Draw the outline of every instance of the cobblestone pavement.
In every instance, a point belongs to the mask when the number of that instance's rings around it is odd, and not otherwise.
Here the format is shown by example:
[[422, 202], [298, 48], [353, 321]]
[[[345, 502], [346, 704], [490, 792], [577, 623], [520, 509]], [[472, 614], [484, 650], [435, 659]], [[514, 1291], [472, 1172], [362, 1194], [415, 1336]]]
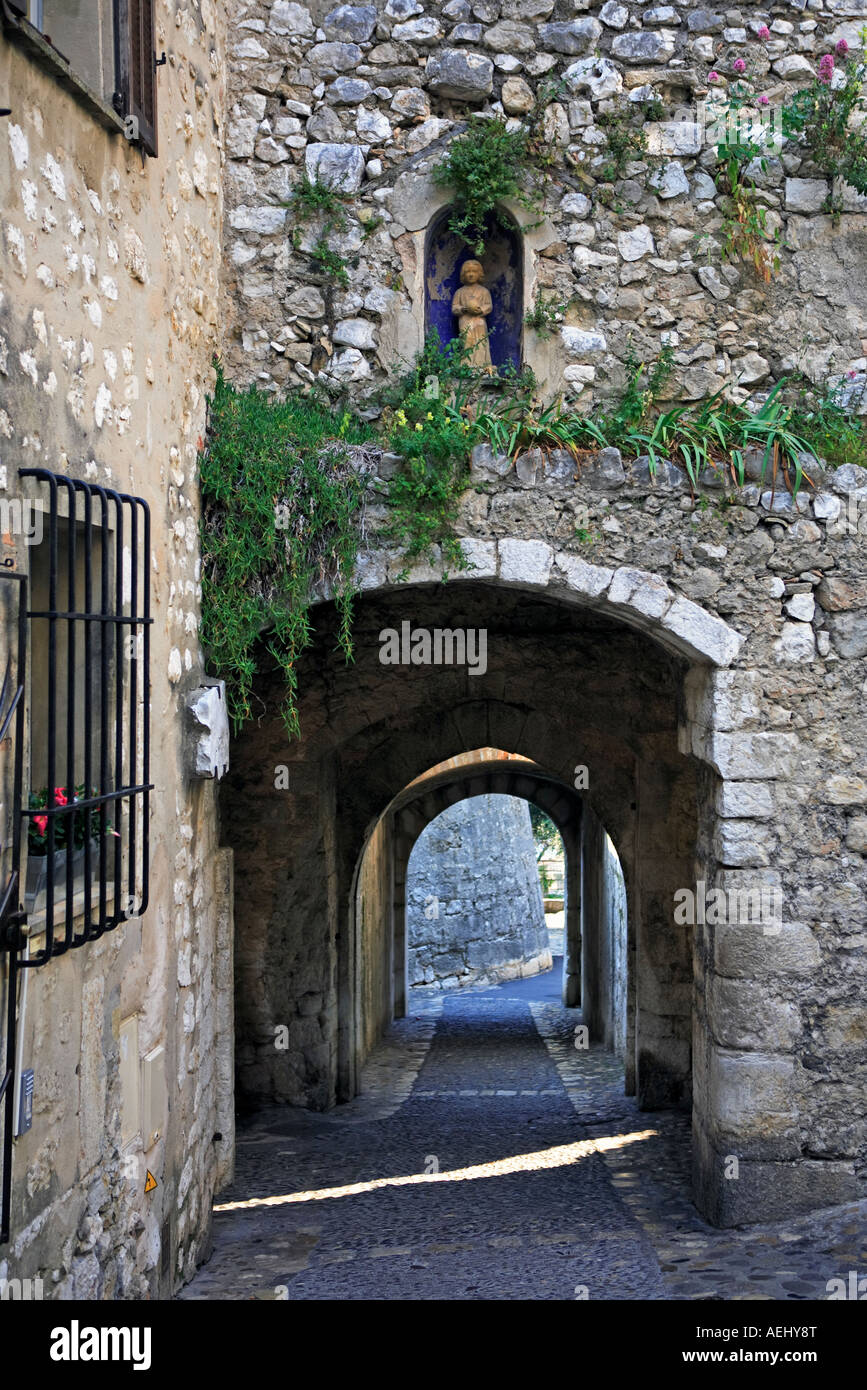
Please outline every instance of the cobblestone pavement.
[[216, 1200], [213, 1255], [179, 1297], [186, 1299], [822, 1299], [829, 1279], [867, 1272], [867, 1203], [852, 1204], [793, 1222], [720, 1232], [702, 1222], [689, 1199], [689, 1119], [681, 1114], [640, 1112], [624, 1090], [618, 1061], [600, 1048], [576, 1051], [573, 1035], [578, 1015], [559, 1006], [556, 971], [530, 981], [411, 1000], [412, 1016], [396, 1024], [365, 1067], [361, 1097], [326, 1114], [272, 1107], [239, 1131], [236, 1180]]

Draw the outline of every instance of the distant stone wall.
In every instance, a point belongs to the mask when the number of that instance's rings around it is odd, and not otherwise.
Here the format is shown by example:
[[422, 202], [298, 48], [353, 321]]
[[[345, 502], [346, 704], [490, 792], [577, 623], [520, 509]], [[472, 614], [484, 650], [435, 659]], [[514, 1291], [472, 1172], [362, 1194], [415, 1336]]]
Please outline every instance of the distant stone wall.
[[521, 978], [552, 967], [528, 805], [512, 797], [491, 795], [456, 804], [424, 829], [412, 852], [407, 889], [409, 986], [430, 985], [446, 989], [473, 982]]
[[[431, 171], [473, 111], [519, 120], [542, 95], [547, 153], [539, 214], [512, 208], [523, 231], [523, 314], [540, 290], [566, 307], [561, 331], [547, 340], [525, 327], [522, 354], [550, 395], [563, 391], [585, 411], [622, 389], [629, 338], [639, 361], [654, 357], [664, 342], [674, 349], [676, 369], [669, 393], [699, 400], [727, 385], [742, 395], [799, 366], [818, 382], [852, 372], [850, 390], [863, 388], [867, 334], [867, 281], [862, 273], [867, 201], [844, 186], [839, 222], [823, 211], [830, 188], [800, 148], [790, 141], [754, 173], [770, 233], [778, 233], [779, 270], [768, 285], [744, 261], [723, 259], [725, 199], [713, 180], [717, 137], [701, 118], [701, 103], [743, 77], [767, 113], [813, 78], [819, 57], [842, 38], [856, 48], [867, 0], [797, 0], [792, 4], [746, 4], [726, 11], [684, 0], [674, 6], [556, 0], [449, 0], [444, 5], [397, 0], [358, 5], [232, 0], [226, 178], [224, 359], [232, 376], [274, 390], [319, 380], [363, 400], [396, 363], [410, 358], [423, 340], [427, 232], [449, 203], [448, 191], [434, 186]], [[300, 220], [287, 203], [302, 173], [339, 182], [349, 196], [346, 227], [325, 239], [347, 264], [348, 283], [341, 287], [309, 258], [324, 223]], [[599, 183], [610, 149], [602, 116], [650, 99], [646, 155], [627, 162], [615, 184]]]

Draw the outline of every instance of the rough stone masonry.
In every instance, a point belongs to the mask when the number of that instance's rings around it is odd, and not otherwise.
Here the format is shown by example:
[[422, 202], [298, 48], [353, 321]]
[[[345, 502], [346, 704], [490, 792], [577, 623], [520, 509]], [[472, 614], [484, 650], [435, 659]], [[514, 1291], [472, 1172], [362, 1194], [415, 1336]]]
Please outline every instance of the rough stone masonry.
[[526, 804], [511, 798], [486, 796], [448, 808], [420, 835], [410, 858], [407, 890], [408, 978], [410, 985], [435, 985], [445, 990], [466, 984], [526, 977], [551, 968], [551, 956], [529, 812]]
[[[236, 3], [230, 9], [158, 0], [157, 44], [167, 49], [159, 160], [144, 164], [118, 133], [98, 132], [71, 97], [9, 44], [0, 55], [17, 107], [0, 136], [4, 251], [0, 485], [29, 463], [142, 492], [153, 509], [155, 804], [152, 904], [147, 919], [82, 956], [58, 962], [33, 983], [26, 1046], [39, 1078], [32, 1131], [16, 1144], [15, 1238], [0, 1277], [42, 1278], [52, 1297], [157, 1297], [189, 1277], [207, 1247], [211, 1194], [231, 1166], [231, 895], [212, 791], [182, 774], [181, 698], [200, 681], [197, 453], [215, 349], [235, 380], [280, 389], [320, 378], [358, 400], [423, 341], [425, 236], [448, 199], [429, 177], [433, 162], [473, 110], [520, 117], [546, 82], [563, 83], [546, 116], [549, 146], [560, 153], [545, 185], [543, 223], [523, 235], [524, 308], [540, 286], [568, 305], [559, 335], [547, 343], [525, 329], [524, 354], [542, 382], [588, 410], [622, 386], [629, 335], [640, 358], [675, 349], [674, 393], [696, 401], [726, 384], [743, 393], [799, 365], [818, 383], [847, 376], [854, 396], [864, 384], [866, 210], [848, 191], [838, 224], [822, 211], [828, 189], [808, 162], [788, 148], [756, 173], [770, 226], [780, 228], [780, 272], [768, 287], [721, 259], [713, 155], [682, 115], [740, 58], [771, 103], [795, 89], [839, 36], [855, 44], [866, 0], [832, 0], [728, 9], [516, 0], [356, 6]], [[238, 1075], [244, 1100], [328, 1105], [349, 1092], [353, 889], [372, 825], [412, 780], [450, 755], [494, 746], [532, 758], [554, 808], [578, 761], [590, 768], [588, 800], [616, 844], [627, 882], [627, 1079], [643, 1106], [692, 1105], [696, 1201], [713, 1220], [729, 1225], [863, 1196], [867, 1163], [865, 960], [867, 905], [867, 565], [867, 469], [818, 470], [800, 498], [759, 485], [757, 459], [737, 493], [711, 480], [699, 505], [680, 471], [606, 451], [577, 469], [569, 456], [530, 453], [514, 463], [480, 447], [458, 525], [471, 572], [447, 587], [436, 564], [412, 568], [375, 538], [382, 514], [371, 500], [369, 547], [360, 560], [356, 666], [335, 659], [331, 607], [319, 605], [319, 634], [300, 671], [302, 741], [288, 749], [266, 678], [267, 714], [238, 740], [220, 829], [236, 855]], [[421, 624], [488, 628], [491, 654], [487, 673], [384, 670], [376, 634], [408, 617]], [[147, 1151], [142, 1136], [123, 1154], [119, 1024], [138, 1013], [142, 1051], [163, 1052], [168, 1124]], [[653, 168], [629, 167], [610, 206], [589, 196], [607, 104], [658, 94], [667, 118], [649, 123]], [[672, 895], [699, 880], [724, 887], [775, 884], [784, 892], [783, 930], [774, 936], [735, 921], [674, 929]], [[350, 196], [347, 230], [333, 238], [350, 271], [345, 290], [310, 268], [315, 224], [297, 228], [286, 205], [302, 170], [336, 179]], [[292, 788], [278, 792], [261, 770], [291, 763]], [[292, 1048], [276, 1053], [273, 1029], [289, 1022]], [[385, 914], [368, 931], [385, 962]], [[152, 1196], [140, 1191], [148, 1166], [160, 1179]]]
[[[741, 398], [797, 367], [818, 383], [847, 376], [851, 395], [862, 393], [867, 345], [867, 293], [862, 273], [867, 205], [848, 185], [834, 190], [843, 211], [838, 224], [825, 211], [828, 183], [792, 143], [751, 169], [769, 232], [778, 235], [780, 270], [766, 287], [744, 263], [722, 259], [722, 196], [714, 181], [715, 141], [699, 123], [699, 104], [744, 77], [771, 111], [814, 75], [818, 57], [843, 37], [855, 49], [866, 0], [810, 0], [716, 10], [689, 3], [668, 6], [565, 0], [454, 0], [438, 6], [405, 0], [359, 6], [232, 0], [225, 180], [225, 354], [236, 378], [274, 388], [319, 380], [362, 401], [398, 362], [409, 362], [424, 338], [426, 233], [450, 196], [431, 180], [431, 170], [471, 113], [498, 114], [516, 123], [542, 100], [544, 142], [553, 161], [541, 180], [539, 213], [512, 208], [524, 233], [524, 308], [531, 307], [538, 289], [566, 310], [553, 342], [525, 327], [523, 355], [550, 397], [562, 391], [582, 412], [622, 388], [628, 341], [640, 361], [651, 360], [667, 342], [678, 368], [670, 395], [696, 401], [727, 385]], [[326, 238], [348, 265], [349, 282], [343, 289], [310, 261], [324, 221], [300, 222], [289, 203], [300, 173], [338, 186], [348, 196], [346, 228]], [[636, 103], [653, 115], [644, 125], [648, 152], [628, 162], [607, 197], [596, 184], [608, 140], [599, 118]]]

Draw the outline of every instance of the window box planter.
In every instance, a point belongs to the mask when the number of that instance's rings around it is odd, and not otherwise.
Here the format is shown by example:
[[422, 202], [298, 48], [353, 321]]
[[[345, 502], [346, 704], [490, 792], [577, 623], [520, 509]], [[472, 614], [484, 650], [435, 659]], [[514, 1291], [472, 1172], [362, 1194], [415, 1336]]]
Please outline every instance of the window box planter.
[[[45, 911], [47, 888], [49, 876], [53, 882], [55, 902], [65, 897], [67, 877], [67, 854], [65, 849], [59, 849], [51, 856], [29, 854], [27, 861], [27, 870], [25, 890], [25, 910], [30, 916]], [[73, 896], [84, 887], [85, 846], [72, 852]], [[91, 840], [91, 866], [99, 864], [99, 843]]]

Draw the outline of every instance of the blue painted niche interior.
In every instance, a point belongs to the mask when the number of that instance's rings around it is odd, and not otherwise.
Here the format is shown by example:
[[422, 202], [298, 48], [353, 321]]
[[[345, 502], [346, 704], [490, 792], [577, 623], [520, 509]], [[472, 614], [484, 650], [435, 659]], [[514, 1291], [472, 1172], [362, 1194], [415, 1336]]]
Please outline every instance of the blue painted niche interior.
[[445, 209], [430, 226], [427, 239], [425, 267], [425, 333], [435, 330], [443, 347], [458, 337], [458, 321], [451, 313], [451, 302], [460, 284], [460, 270], [466, 260], [480, 259], [485, 271], [484, 284], [491, 294], [494, 309], [487, 321], [492, 362], [499, 368], [510, 364], [519, 369], [521, 365], [523, 320], [523, 286], [521, 236], [516, 224], [503, 225], [491, 216], [485, 228], [485, 255], [477, 257], [463, 239], [447, 228], [451, 209]]

